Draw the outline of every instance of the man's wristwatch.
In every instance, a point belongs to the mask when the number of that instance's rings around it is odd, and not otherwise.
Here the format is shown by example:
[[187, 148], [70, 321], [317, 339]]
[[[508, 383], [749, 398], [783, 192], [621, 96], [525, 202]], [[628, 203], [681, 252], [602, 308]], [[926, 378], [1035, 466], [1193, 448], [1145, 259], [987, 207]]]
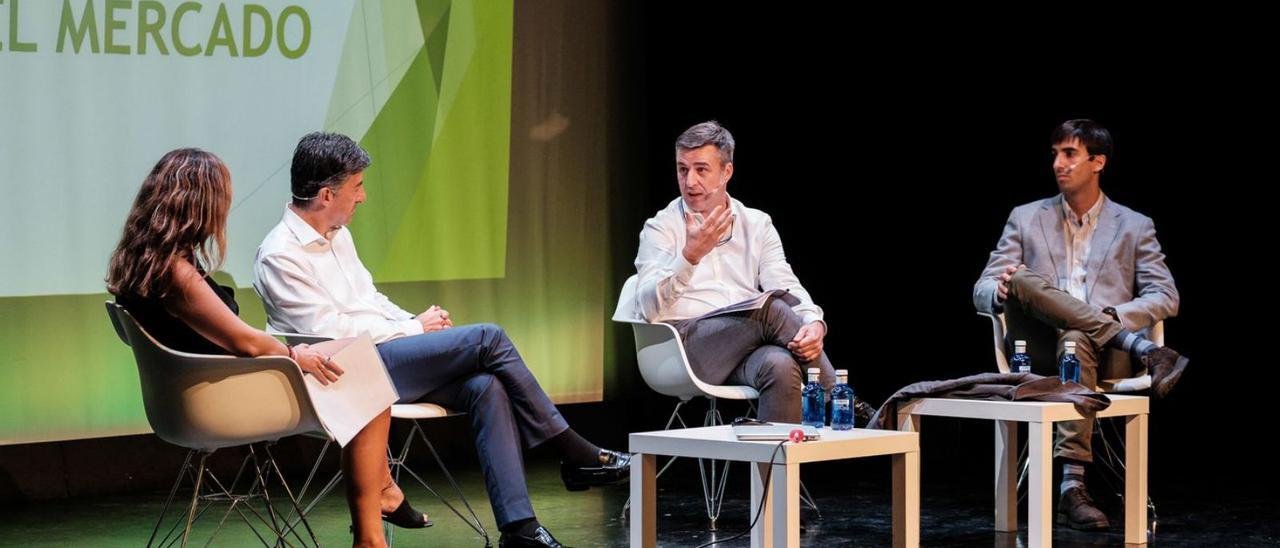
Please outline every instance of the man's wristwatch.
[[1119, 316], [1117, 310], [1113, 307], [1109, 306], [1102, 309], [1102, 313], [1109, 315], [1117, 321], [1122, 323]]

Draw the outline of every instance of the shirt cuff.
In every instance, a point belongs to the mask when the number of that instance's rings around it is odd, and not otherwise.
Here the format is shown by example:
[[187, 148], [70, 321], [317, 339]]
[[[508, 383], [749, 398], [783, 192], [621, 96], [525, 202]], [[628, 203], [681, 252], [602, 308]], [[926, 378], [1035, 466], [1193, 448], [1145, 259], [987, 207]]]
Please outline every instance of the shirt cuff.
[[419, 335], [424, 333], [423, 324], [416, 319], [403, 320], [397, 323], [401, 325], [403, 330], [407, 336]]
[[676, 261], [672, 266], [673, 276], [682, 287], [687, 286], [693, 275], [697, 265], [690, 263], [684, 255], [682, 251], [676, 252]]
[[815, 322], [819, 322], [823, 324], [824, 328], [824, 333], [828, 332], [828, 326], [826, 322], [817, 314], [812, 312], [808, 312], [802, 315], [802, 320], [805, 325]]

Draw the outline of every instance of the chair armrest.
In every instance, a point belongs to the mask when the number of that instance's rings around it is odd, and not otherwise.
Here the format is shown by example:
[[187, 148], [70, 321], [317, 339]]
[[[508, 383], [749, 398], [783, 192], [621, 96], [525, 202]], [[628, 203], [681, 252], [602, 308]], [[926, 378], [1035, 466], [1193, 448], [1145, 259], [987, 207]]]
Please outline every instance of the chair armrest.
[[333, 340], [331, 337], [285, 332], [268, 327], [267, 333], [278, 338], [283, 338], [289, 345], [308, 344], [313, 344]]

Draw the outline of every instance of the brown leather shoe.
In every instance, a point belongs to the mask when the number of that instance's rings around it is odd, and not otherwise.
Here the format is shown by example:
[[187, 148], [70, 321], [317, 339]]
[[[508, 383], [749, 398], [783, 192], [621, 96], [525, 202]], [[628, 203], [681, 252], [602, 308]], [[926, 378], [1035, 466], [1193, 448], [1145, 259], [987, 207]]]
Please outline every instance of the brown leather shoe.
[[1158, 347], [1143, 355], [1140, 361], [1145, 365], [1152, 376], [1152, 395], [1156, 398], [1162, 398], [1166, 396], [1180, 378], [1184, 371], [1189, 359], [1168, 348]]
[[1062, 493], [1059, 501], [1057, 515], [1057, 523], [1079, 530], [1104, 530], [1109, 528], [1109, 522], [1105, 515], [1094, 504], [1091, 497], [1084, 487], [1073, 487]]

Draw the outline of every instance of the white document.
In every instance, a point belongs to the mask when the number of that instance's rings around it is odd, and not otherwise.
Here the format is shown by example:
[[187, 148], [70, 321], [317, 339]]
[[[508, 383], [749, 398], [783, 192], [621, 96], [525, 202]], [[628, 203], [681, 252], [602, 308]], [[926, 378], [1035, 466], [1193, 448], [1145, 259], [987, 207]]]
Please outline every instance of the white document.
[[365, 332], [332, 355], [332, 359], [344, 372], [337, 381], [324, 386], [311, 375], [304, 375], [307, 389], [318, 417], [324, 428], [340, 445], [344, 446], [375, 417], [400, 399], [369, 335]]
[[778, 299], [790, 306], [795, 306], [800, 303], [799, 299], [786, 290], [780, 289], [776, 289], [771, 291], [763, 292], [753, 298], [749, 299], [714, 310], [696, 318], [697, 319], [703, 319], [723, 315], [759, 309], [763, 307], [772, 299]]

